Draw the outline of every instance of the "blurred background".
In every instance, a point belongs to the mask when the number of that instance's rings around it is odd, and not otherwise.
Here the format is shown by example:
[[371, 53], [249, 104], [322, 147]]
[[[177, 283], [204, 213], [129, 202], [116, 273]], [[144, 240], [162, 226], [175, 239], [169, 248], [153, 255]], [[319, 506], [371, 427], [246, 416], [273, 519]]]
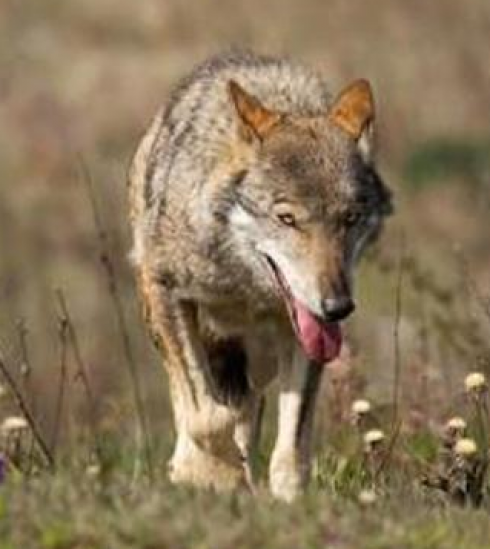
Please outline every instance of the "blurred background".
[[[490, 189], [490, 3], [486, 0], [395, 1], [295, 0], [190, 1], [171, 0], [2, 0], [0, 7], [0, 346], [6, 363], [27, 395], [46, 433], [53, 429], [63, 350], [56, 290], [61, 289], [67, 302], [95, 400], [93, 412], [101, 429], [124, 434], [133, 423], [134, 409], [126, 343], [134, 357], [152, 432], [168, 435], [171, 415], [167, 400], [166, 380], [141, 320], [127, 256], [130, 247], [125, 194], [127, 168], [140, 136], [174, 84], [200, 60], [232, 45], [270, 54], [286, 54], [319, 68], [330, 80], [334, 92], [356, 76], [371, 80], [377, 101], [380, 171], [393, 191], [397, 214], [390, 219], [383, 237], [358, 271], [359, 314], [348, 324], [349, 340], [342, 360], [330, 366], [325, 382], [327, 407], [319, 413], [321, 425], [344, 417], [353, 397], [368, 395], [381, 404], [391, 402], [394, 364], [401, 365], [401, 397], [409, 429], [446, 416], [458, 397], [459, 381], [467, 370], [486, 368], [489, 359]], [[100, 243], [83, 174], [83, 164], [91, 178], [111, 260], [129, 337], [122, 335], [101, 254]], [[68, 346], [65, 416], [84, 419], [88, 413], [85, 393], [76, 372], [73, 350]], [[397, 314], [397, 295], [402, 304]]]

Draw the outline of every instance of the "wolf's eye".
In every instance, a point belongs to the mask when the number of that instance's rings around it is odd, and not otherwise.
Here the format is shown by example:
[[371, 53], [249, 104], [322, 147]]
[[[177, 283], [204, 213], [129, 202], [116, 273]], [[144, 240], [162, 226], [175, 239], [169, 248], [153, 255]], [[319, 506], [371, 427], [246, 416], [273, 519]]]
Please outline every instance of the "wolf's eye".
[[360, 212], [356, 211], [351, 211], [346, 214], [344, 219], [344, 223], [347, 228], [350, 228], [356, 225], [360, 220], [361, 216]]
[[293, 214], [288, 212], [289, 213], [283, 213], [277, 214], [277, 217], [280, 222], [284, 225], [293, 228], [297, 226], [296, 219], [294, 215]]

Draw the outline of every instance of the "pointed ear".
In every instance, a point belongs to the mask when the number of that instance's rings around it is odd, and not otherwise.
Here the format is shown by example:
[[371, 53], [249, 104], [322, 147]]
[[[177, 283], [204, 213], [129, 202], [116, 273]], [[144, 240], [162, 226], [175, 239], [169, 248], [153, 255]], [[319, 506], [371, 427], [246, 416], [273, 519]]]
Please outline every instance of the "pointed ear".
[[228, 91], [237, 114], [241, 123], [241, 130], [243, 130], [243, 135], [249, 140], [254, 137], [256, 137], [262, 140], [272, 128], [276, 124], [280, 121], [281, 115], [270, 110], [264, 107], [256, 97], [245, 91], [235, 80], [230, 80], [228, 84]]
[[337, 97], [330, 108], [328, 115], [328, 119], [343, 130], [354, 139], [358, 142], [366, 129], [372, 132], [372, 127], [375, 115], [374, 101], [371, 87], [368, 81], [363, 79], [355, 81], [344, 89]]

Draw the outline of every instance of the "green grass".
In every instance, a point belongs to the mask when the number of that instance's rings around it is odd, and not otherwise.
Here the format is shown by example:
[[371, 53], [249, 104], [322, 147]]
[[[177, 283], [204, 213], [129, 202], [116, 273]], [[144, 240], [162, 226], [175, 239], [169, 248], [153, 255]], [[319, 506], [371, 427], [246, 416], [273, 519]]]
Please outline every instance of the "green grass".
[[[306, 493], [291, 505], [273, 500], [267, 488], [267, 463], [264, 444], [257, 463], [258, 491], [256, 495], [244, 492], [220, 494], [170, 484], [166, 477], [164, 465], [170, 452], [170, 439], [162, 440], [161, 447], [152, 454], [157, 465], [154, 479], [151, 483], [144, 475], [135, 480], [133, 472], [134, 453], [128, 440], [104, 446], [105, 466], [95, 475], [86, 465], [89, 453], [84, 444], [76, 451], [60, 455], [57, 471], [25, 475], [11, 469], [4, 484], [0, 486], [0, 549], [167, 549], [194, 548], [205, 549], [258, 548], [421, 549], [482, 549], [490, 547], [489, 501], [487, 497], [480, 508], [453, 504], [443, 492], [422, 485], [423, 471], [436, 466], [441, 439], [432, 432], [424, 431], [417, 434], [401, 433], [375, 481], [357, 427], [344, 423], [323, 445], [314, 459], [312, 480]], [[369, 503], [361, 501], [359, 495], [375, 486], [376, 499]]]
[[418, 146], [408, 155], [405, 166], [404, 174], [406, 182], [415, 190], [420, 190], [430, 185], [447, 183], [447, 181], [456, 178], [463, 180], [466, 186], [475, 187], [485, 185], [486, 177], [490, 168], [490, 143], [488, 139], [479, 141], [468, 139], [436, 139]]
[[319, 547], [381, 549], [402, 548], [427, 549], [488, 548], [490, 544], [490, 522], [487, 510], [475, 510], [447, 505], [442, 501], [427, 501], [425, 494], [414, 486], [401, 486], [379, 497], [375, 503], [368, 506], [362, 505], [353, 498], [335, 494], [315, 478], [307, 494], [290, 506], [273, 501], [263, 489], [256, 498], [246, 493], [221, 495], [172, 486], [162, 476], [149, 487], [144, 480], [133, 484], [129, 476], [118, 474], [107, 483], [79, 474], [60, 472], [53, 476], [45, 475], [25, 481], [13, 478], [0, 490], [0, 549], [122, 549], [131, 548], [158, 549], [191, 547], [221, 549], [236, 547], [247, 548], [314, 548]]

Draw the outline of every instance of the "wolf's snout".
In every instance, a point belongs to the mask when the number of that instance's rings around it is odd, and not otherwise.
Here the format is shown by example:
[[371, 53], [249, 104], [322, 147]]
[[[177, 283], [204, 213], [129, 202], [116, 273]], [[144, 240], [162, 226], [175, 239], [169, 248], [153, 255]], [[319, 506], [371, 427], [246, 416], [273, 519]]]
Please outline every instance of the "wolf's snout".
[[355, 304], [350, 296], [341, 296], [339, 297], [323, 299], [322, 308], [324, 319], [327, 322], [337, 322], [342, 320], [351, 314], [355, 309]]

